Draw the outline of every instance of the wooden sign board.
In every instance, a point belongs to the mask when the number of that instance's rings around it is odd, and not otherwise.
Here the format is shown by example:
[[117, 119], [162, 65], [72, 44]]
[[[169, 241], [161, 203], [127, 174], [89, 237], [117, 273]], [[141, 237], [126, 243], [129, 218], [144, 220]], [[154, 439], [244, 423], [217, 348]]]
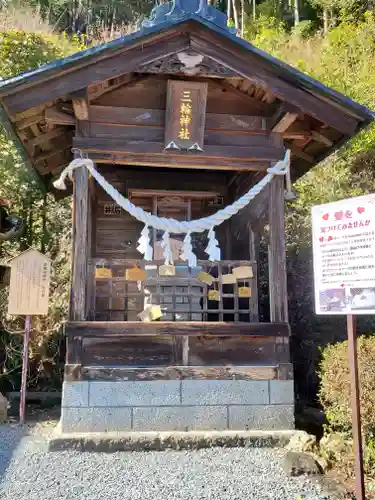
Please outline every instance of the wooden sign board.
[[207, 90], [207, 83], [201, 82], [179, 81], [169, 80], [167, 90], [166, 118], [165, 129], [165, 148], [175, 152], [179, 149], [195, 152], [203, 150], [204, 142], [204, 135], [206, 112]]
[[346, 199], [336, 202], [312, 207], [313, 251], [315, 298], [315, 310], [318, 315], [343, 315], [354, 314], [375, 315], [375, 267], [374, 263], [375, 241], [375, 193], [363, 196]]
[[13, 259], [10, 263], [11, 270], [10, 281], [8, 309], [8, 314], [13, 315], [46, 315], [48, 312], [49, 292], [51, 269], [51, 262], [49, 258], [34, 249], [29, 249]]
[[114, 203], [104, 204], [104, 215], [121, 215], [122, 211], [120, 206]]

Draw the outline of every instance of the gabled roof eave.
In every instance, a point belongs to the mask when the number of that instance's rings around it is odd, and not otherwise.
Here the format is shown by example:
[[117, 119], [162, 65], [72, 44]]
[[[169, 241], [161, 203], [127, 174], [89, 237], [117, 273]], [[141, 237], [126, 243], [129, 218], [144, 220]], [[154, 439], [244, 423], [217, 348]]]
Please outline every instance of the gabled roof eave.
[[40, 83], [57, 75], [63, 70], [70, 69], [74, 70], [74, 66], [81, 66], [83, 62], [93, 64], [98, 59], [105, 58], [108, 53], [119, 51], [125, 46], [149, 37], [158, 33], [167, 33], [169, 29], [191, 21], [203, 26], [228, 39], [262, 61], [270, 63], [280, 78], [318, 97], [323, 97], [345, 108], [349, 114], [356, 115], [367, 124], [375, 120], [375, 113], [341, 93], [329, 87], [260, 49], [203, 18], [194, 14], [188, 14], [177, 21], [171, 22], [164, 22], [149, 28], [144, 28], [133, 33], [99, 46], [90, 48], [54, 62], [44, 65], [39, 68], [22, 73], [0, 83], [0, 97], [15, 93], [25, 85], [29, 86]]

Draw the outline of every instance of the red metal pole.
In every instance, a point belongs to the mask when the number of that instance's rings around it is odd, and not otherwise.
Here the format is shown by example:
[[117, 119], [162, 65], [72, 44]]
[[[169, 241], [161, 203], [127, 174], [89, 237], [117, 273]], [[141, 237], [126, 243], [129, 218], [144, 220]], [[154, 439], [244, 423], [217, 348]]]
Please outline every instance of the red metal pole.
[[357, 353], [356, 326], [355, 316], [349, 314], [347, 318], [348, 346], [349, 364], [351, 384], [351, 397], [352, 419], [353, 439], [354, 443], [355, 461], [356, 491], [356, 500], [365, 500], [365, 491], [364, 478], [363, 459], [362, 438], [361, 427], [360, 404], [360, 398]]
[[20, 405], [20, 411], [19, 409], [20, 417], [20, 424], [24, 424], [25, 420], [25, 412], [26, 390], [27, 381], [28, 365], [28, 350], [30, 337], [31, 325], [31, 316], [27, 314], [25, 322], [25, 331], [23, 348], [22, 361], [22, 377], [21, 382]]

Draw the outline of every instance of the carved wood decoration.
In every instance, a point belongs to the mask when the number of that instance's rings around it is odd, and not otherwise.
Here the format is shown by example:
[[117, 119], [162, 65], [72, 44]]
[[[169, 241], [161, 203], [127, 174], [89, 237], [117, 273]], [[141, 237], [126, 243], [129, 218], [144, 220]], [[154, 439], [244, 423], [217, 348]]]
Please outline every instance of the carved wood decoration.
[[204, 56], [194, 51], [184, 51], [173, 55], [159, 59], [148, 64], [141, 65], [134, 70], [135, 72], [157, 74], [180, 74], [190, 76], [206, 76], [223, 78], [226, 77], [240, 77], [236, 72], [212, 59]]
[[208, 86], [205, 82], [195, 82], [177, 81], [169, 80], [167, 88], [166, 118], [165, 125], [165, 149], [174, 151], [183, 150], [191, 152], [203, 151], [204, 134], [206, 113], [207, 90]]

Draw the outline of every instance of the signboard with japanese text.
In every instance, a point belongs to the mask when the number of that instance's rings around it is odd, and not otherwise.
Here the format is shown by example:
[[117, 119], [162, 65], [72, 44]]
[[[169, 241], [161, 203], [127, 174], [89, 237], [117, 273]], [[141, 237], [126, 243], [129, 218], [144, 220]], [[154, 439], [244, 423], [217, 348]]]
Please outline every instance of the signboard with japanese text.
[[168, 150], [175, 150], [202, 151], [203, 147], [206, 109], [207, 91], [207, 83], [201, 82], [177, 81], [169, 80], [167, 90], [166, 122], [165, 125], [165, 148]]
[[313, 251], [314, 257], [315, 310], [317, 314], [334, 314], [338, 315], [355, 314], [375, 314], [375, 194], [371, 194], [328, 204], [312, 207]]
[[46, 315], [48, 311], [49, 291], [50, 284], [51, 264], [50, 259], [36, 250], [31, 248], [14, 258], [10, 263], [11, 269], [8, 308], [8, 314], [13, 315]]
[[121, 206], [114, 203], [109, 203], [104, 205], [104, 215], [121, 215], [122, 211]]

